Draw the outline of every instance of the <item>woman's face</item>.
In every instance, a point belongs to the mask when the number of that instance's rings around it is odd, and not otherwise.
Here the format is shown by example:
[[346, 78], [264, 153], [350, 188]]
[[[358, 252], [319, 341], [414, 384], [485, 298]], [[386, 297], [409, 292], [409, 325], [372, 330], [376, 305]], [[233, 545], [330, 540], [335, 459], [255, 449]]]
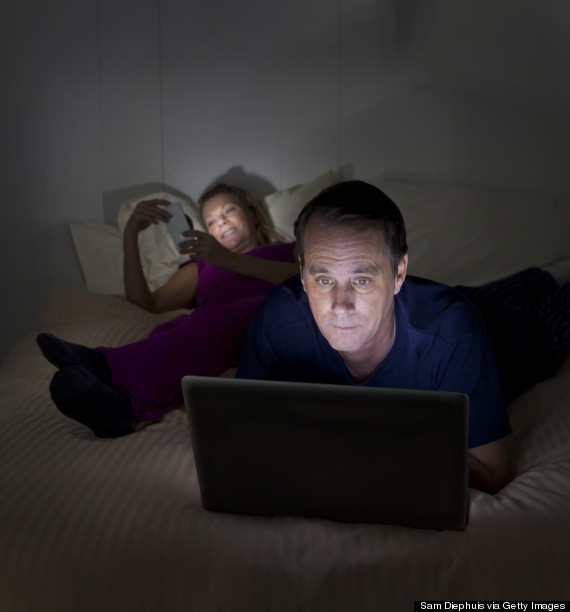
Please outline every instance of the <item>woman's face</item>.
[[256, 236], [257, 220], [252, 210], [244, 207], [235, 202], [231, 194], [222, 193], [207, 199], [202, 208], [202, 215], [207, 231], [229, 250], [240, 253], [246, 252], [258, 246]]

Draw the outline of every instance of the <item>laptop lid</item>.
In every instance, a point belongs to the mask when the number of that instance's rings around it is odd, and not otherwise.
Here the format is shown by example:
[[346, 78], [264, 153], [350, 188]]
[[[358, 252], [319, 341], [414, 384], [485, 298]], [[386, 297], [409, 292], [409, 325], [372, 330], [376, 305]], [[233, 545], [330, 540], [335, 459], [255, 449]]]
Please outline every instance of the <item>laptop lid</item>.
[[182, 384], [202, 501], [205, 508], [216, 511], [270, 516], [291, 515], [322, 518], [348, 522], [376, 522], [436, 529], [464, 529], [467, 519], [468, 496], [467, 440], [468, 426], [468, 397], [461, 393], [374, 388], [369, 387], [186, 376]]

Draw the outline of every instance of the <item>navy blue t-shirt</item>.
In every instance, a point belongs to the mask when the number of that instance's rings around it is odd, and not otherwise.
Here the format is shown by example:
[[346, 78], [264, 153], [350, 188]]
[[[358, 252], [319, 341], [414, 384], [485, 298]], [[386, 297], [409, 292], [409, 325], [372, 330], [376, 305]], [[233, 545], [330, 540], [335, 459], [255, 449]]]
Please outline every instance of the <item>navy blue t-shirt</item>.
[[408, 275], [395, 300], [396, 336], [390, 352], [369, 378], [361, 382], [354, 381], [337, 351], [332, 348], [320, 331], [312, 314], [298, 274], [270, 291], [256, 311], [250, 325], [247, 343], [236, 375], [241, 378], [357, 385], [380, 387], [464, 392], [470, 399], [469, 434], [469, 448], [497, 440], [509, 434], [510, 428], [493, 353], [483, 322], [475, 306], [454, 288]]

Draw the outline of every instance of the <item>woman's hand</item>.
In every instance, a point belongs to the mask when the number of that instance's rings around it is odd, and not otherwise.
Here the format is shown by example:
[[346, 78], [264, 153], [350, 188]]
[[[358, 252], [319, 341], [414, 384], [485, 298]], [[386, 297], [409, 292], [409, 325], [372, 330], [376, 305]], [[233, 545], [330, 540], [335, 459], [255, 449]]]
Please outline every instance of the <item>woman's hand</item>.
[[142, 201], [137, 204], [125, 227], [125, 232], [138, 235], [142, 231], [146, 229], [151, 225], [161, 222], [168, 222], [172, 215], [164, 208], [171, 204], [165, 200], [156, 199], [154, 200]]
[[183, 254], [188, 254], [193, 260], [200, 259], [213, 266], [226, 269], [230, 267], [230, 263], [234, 257], [234, 253], [222, 245], [210, 234], [197, 230], [187, 230], [181, 234], [187, 239], [179, 243], [179, 251]]
[[139, 233], [153, 224], [168, 222], [172, 214], [165, 208], [171, 204], [167, 201], [158, 199], [138, 202], [125, 227], [123, 235], [125, 294], [129, 301], [151, 312], [163, 312], [180, 308], [186, 308], [192, 302], [197, 284], [197, 268], [195, 264], [190, 264], [176, 271], [166, 283], [151, 293], [143, 269], [139, 250], [138, 239]]

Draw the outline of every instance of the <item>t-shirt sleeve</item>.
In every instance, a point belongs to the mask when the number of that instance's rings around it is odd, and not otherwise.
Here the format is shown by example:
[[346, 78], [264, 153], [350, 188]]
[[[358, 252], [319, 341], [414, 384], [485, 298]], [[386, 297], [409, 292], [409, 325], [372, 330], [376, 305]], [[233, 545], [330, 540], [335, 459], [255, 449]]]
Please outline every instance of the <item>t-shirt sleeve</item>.
[[254, 313], [249, 326], [246, 343], [240, 360], [236, 377], [241, 378], [265, 380], [274, 379], [280, 379], [274, 373], [284, 366], [280, 358], [276, 355], [270, 339], [270, 330], [275, 324], [275, 320], [279, 318], [283, 308], [282, 300], [288, 301], [286, 297], [278, 286], [264, 299]]
[[268, 360], [261, 357], [267, 357], [267, 346], [264, 351], [260, 346], [261, 343], [257, 342], [255, 338], [250, 335], [247, 342], [241, 357], [236, 375], [237, 378], [264, 380], [272, 379], [266, 366]]
[[312, 380], [317, 363], [321, 360], [319, 346], [315, 339], [316, 329], [309, 314], [309, 309], [299, 276], [295, 275], [271, 290], [260, 303], [251, 320], [245, 345], [236, 375], [241, 378], [290, 381]]

